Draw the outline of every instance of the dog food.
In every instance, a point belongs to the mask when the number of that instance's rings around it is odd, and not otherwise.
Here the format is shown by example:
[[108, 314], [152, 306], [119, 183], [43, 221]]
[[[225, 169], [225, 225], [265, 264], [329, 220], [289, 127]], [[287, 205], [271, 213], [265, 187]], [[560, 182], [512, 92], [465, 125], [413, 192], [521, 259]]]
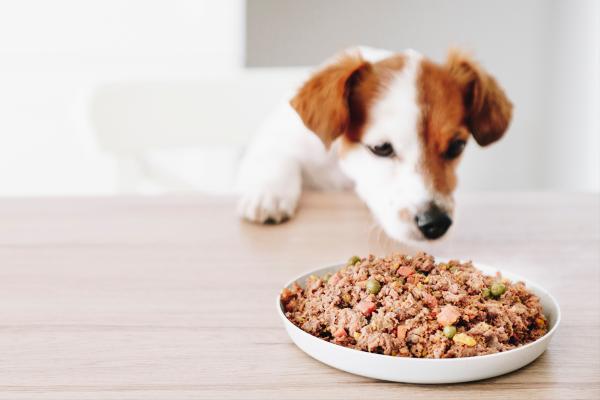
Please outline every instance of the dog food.
[[395, 356], [427, 358], [447, 358], [475, 356], [507, 351], [538, 339], [547, 332], [547, 324], [538, 297], [528, 291], [522, 282], [510, 282], [499, 275], [485, 276], [469, 262], [450, 261], [446, 263], [436, 263], [433, 257], [423, 252], [413, 257], [397, 254], [382, 259], [371, 255], [366, 258], [353, 257], [337, 272], [323, 276], [309, 276], [304, 288], [295, 283], [281, 292], [281, 299], [287, 318], [304, 331], [329, 342], [363, 351]]

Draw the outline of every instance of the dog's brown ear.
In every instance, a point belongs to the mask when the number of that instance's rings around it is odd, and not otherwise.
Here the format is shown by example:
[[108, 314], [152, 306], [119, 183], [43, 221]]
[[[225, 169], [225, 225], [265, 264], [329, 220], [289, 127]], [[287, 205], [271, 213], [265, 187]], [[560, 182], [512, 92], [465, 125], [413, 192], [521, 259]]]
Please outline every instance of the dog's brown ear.
[[[371, 70], [371, 64], [364, 60], [358, 55], [344, 55], [336, 62], [315, 73], [299, 90], [290, 103], [299, 115], [306, 127], [316, 134], [327, 147], [338, 137], [350, 130], [355, 119], [364, 117], [352, 114], [356, 102], [353, 98], [353, 89]], [[357, 113], [363, 112], [357, 109]]]
[[512, 104], [494, 78], [486, 72], [466, 54], [453, 49], [448, 55], [446, 66], [449, 72], [459, 84], [463, 91], [463, 97], [466, 110], [466, 123], [475, 139], [479, 145], [485, 146], [494, 142], [501, 138], [507, 129], [512, 115]]

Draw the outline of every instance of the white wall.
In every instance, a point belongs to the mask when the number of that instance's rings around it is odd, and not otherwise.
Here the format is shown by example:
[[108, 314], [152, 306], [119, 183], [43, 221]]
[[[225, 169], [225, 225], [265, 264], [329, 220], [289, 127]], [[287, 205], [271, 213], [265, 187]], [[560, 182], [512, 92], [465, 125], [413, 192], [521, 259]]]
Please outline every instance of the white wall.
[[551, 8], [551, 20], [555, 22], [552, 26], [549, 37], [552, 44], [549, 87], [550, 91], [545, 138], [548, 144], [543, 164], [546, 169], [545, 184], [550, 187], [557, 187], [569, 190], [599, 190], [600, 182], [600, 2], [595, 0], [580, 0], [573, 6], [574, 2], [554, 1]]
[[243, 21], [244, 3], [240, 0], [215, 1], [125, 0], [92, 1], [88, 0], [17, 0], [0, 2], [0, 195], [76, 194], [111, 193], [115, 191], [115, 167], [112, 159], [98, 150], [88, 123], [87, 103], [93, 90], [103, 82], [151, 79], [190, 79], [207, 72], [240, 68], [243, 58]]

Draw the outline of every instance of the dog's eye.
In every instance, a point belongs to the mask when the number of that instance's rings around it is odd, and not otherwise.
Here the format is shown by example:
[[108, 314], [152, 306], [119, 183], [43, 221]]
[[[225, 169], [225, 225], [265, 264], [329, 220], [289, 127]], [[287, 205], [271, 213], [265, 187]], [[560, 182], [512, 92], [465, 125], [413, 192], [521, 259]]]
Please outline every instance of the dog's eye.
[[382, 143], [382, 144], [374, 146], [368, 146], [369, 150], [374, 154], [380, 157], [391, 157], [395, 154], [393, 146], [388, 142], [387, 142]]
[[446, 159], [454, 159], [458, 157], [463, 151], [465, 147], [466, 143], [467, 142], [461, 139], [456, 139], [452, 141], [451, 141], [446, 151], [442, 156]]

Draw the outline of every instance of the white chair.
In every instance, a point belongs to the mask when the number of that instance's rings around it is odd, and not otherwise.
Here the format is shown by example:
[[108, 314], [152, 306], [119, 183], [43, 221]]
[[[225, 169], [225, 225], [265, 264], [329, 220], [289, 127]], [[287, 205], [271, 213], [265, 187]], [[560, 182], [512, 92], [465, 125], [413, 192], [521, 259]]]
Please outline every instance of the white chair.
[[177, 191], [196, 190], [221, 193], [231, 191], [235, 172], [236, 162], [243, 147], [269, 113], [278, 103], [291, 97], [292, 90], [307, 76], [307, 70], [302, 68], [240, 70], [227, 76], [209, 77], [193, 81], [120, 82], [105, 85], [97, 89], [92, 98], [90, 119], [100, 147], [113, 155], [118, 161], [118, 190], [123, 193]]

